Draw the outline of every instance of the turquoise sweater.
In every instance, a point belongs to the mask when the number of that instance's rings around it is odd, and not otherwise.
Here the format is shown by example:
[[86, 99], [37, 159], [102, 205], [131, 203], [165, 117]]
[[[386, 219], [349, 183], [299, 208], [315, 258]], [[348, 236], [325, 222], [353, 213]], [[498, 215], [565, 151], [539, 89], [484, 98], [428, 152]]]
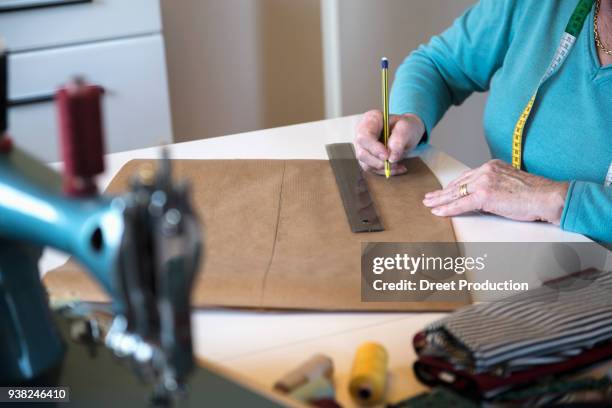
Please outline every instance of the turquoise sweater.
[[[473, 92], [490, 91], [484, 117], [484, 129], [492, 156], [511, 163], [512, 132], [519, 116], [551, 61], [577, 0], [482, 0], [454, 22], [449, 29], [412, 53], [398, 69], [391, 94], [391, 112], [395, 114], [414, 113], [422, 119], [429, 134], [451, 105], [459, 105]], [[612, 242], [612, 187], [604, 187], [605, 178], [612, 161], [612, 66], [601, 67], [594, 42], [592, 10], [570, 56], [560, 71], [543, 86], [526, 129], [523, 160], [526, 171], [556, 180], [571, 182], [561, 221], [562, 229], [584, 234], [599, 241]]]

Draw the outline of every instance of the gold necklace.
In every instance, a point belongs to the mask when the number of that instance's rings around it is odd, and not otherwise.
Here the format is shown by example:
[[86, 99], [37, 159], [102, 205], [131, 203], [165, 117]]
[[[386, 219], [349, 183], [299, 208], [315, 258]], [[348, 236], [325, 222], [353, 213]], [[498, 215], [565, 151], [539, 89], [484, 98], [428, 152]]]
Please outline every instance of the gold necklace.
[[599, 35], [598, 20], [601, 2], [601, 0], [597, 0], [596, 3], [596, 8], [594, 20], [594, 34], [595, 40], [597, 47], [601, 49], [605, 54], [610, 55], [612, 56], [612, 50], [607, 48], [606, 47], [602, 42]]

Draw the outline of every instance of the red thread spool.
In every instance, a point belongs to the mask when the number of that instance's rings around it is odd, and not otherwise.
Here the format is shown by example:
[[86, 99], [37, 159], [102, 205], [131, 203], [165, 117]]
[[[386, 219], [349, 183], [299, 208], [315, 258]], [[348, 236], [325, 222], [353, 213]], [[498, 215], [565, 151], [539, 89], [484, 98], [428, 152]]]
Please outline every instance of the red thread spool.
[[12, 139], [6, 134], [4, 135], [0, 135], [0, 154], [7, 154], [11, 152], [13, 147]]
[[104, 149], [101, 100], [104, 91], [101, 87], [87, 84], [81, 79], [76, 79], [56, 92], [56, 99], [59, 118], [61, 151], [64, 162], [64, 176], [63, 185], [64, 191], [67, 195], [80, 197], [93, 195], [97, 195], [97, 187], [93, 178], [104, 171]]

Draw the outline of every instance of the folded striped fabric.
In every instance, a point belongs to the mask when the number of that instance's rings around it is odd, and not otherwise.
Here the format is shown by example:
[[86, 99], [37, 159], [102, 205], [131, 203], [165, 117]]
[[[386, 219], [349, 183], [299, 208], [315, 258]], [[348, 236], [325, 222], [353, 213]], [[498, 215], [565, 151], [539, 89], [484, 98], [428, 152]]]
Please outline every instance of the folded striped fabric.
[[420, 353], [445, 359], [457, 368], [477, 374], [484, 373], [506, 374], [546, 364], [558, 363], [577, 355], [594, 346], [612, 340], [612, 272], [602, 272], [591, 269], [547, 284], [539, 288], [515, 295], [501, 301], [479, 304], [462, 309], [426, 327], [426, 345]]

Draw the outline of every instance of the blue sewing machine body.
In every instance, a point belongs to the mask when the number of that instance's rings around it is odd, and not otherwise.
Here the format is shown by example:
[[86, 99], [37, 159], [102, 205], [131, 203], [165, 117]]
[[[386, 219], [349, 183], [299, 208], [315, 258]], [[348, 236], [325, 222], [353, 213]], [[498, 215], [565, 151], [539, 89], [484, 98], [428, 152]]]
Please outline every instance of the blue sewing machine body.
[[60, 124], [64, 169], [62, 176], [14, 146], [7, 130], [6, 59], [0, 48], [0, 385], [45, 384], [53, 372], [60, 372], [69, 342], [63, 342], [54, 320], [58, 318], [50, 310], [48, 297], [40, 279], [38, 264], [44, 247], [51, 247], [73, 256], [102, 286], [110, 296], [112, 307], [100, 327], [99, 311], [78, 311], [78, 319], [89, 327], [86, 341], [93, 347], [101, 344], [120, 360], [127, 360], [142, 382], [154, 384], [153, 399], [163, 406], [177, 398], [194, 366], [191, 333], [191, 288], [199, 266], [202, 244], [200, 221], [191, 209], [189, 183], [172, 180], [171, 163], [164, 149], [161, 161], [134, 176], [124, 194], [116, 196], [99, 195], [94, 178], [104, 170], [101, 101], [103, 90], [77, 78], [56, 93]]
[[44, 246], [49, 246], [73, 255], [92, 273], [114, 300], [114, 305], [118, 314], [123, 312], [123, 305], [111, 272], [116, 270], [117, 259], [124, 231], [123, 218], [123, 203], [121, 199], [102, 196], [86, 199], [75, 199], [64, 196], [61, 191], [61, 181], [58, 174], [14, 148], [10, 153], [0, 153], [0, 314], [0, 382], [24, 382], [35, 378], [60, 362], [63, 351], [62, 344], [50, 315], [47, 296], [40, 279], [38, 263]]
[[[112, 322], [93, 343], [101, 343], [117, 357], [131, 362], [130, 366], [144, 382], [154, 384], [153, 399], [163, 407], [181, 396], [188, 376], [195, 367], [192, 348], [190, 303], [192, 284], [198, 269], [202, 245], [200, 224], [190, 205], [188, 184], [172, 181], [170, 160], [165, 156], [157, 162], [157, 172], [150, 170], [132, 179], [129, 189], [120, 196], [91, 195], [84, 197], [73, 197], [62, 191], [60, 175], [15, 148], [0, 152], [0, 332], [0, 385], [48, 384], [49, 376], [62, 370], [65, 344], [57, 330], [46, 292], [40, 280], [38, 266], [43, 246], [52, 247], [71, 255], [87, 269], [112, 298]], [[88, 325], [96, 320], [87, 318]]]

